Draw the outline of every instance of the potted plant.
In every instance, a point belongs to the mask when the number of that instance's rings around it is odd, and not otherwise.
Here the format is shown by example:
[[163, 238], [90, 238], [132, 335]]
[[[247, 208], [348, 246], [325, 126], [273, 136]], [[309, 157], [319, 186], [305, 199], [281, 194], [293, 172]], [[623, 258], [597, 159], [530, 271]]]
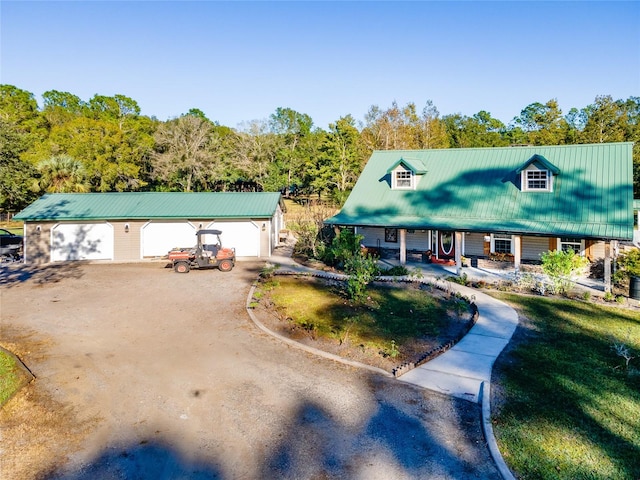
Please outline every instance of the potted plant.
[[614, 280], [617, 281], [621, 280], [621, 277], [629, 277], [629, 297], [640, 301], [640, 250], [635, 249], [622, 254], [618, 257], [617, 262], [619, 269]]

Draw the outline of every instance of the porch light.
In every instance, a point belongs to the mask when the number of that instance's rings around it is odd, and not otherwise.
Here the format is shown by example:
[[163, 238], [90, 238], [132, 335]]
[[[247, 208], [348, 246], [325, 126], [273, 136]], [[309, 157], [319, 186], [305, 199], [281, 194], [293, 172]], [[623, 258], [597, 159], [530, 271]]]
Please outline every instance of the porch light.
[[491, 240], [491, 236], [489, 235], [485, 235], [484, 238], [484, 242], [489, 243]]
[[39, 224], [37, 227], [36, 225], [35, 233], [38, 235], [42, 234], [41, 233], [41, 227]]
[[128, 223], [127, 223], [124, 225], [124, 229], [125, 233], [129, 233], [130, 227]]
[[262, 231], [265, 231], [266, 229], [266, 224], [267, 223], [263, 222], [262, 227]]

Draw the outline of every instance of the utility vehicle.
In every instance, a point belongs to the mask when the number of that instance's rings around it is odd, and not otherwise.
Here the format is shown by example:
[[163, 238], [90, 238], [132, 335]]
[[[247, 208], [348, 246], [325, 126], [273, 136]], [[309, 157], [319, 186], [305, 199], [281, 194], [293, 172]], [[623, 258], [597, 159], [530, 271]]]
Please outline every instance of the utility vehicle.
[[170, 251], [168, 256], [173, 265], [174, 271], [178, 273], [188, 273], [191, 268], [218, 268], [220, 271], [227, 272], [232, 270], [235, 264], [236, 257], [234, 248], [223, 248], [220, 238], [221, 230], [204, 229], [196, 232], [197, 242], [196, 247], [176, 248]]

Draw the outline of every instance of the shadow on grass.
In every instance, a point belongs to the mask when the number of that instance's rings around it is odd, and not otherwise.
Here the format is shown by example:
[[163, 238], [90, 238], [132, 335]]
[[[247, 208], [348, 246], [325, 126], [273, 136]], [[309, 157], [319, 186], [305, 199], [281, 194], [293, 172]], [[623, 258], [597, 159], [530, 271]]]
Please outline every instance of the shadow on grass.
[[533, 478], [610, 478], [640, 479], [640, 445], [638, 434], [640, 430], [640, 376], [627, 374], [619, 367], [621, 360], [612, 349], [614, 341], [623, 341], [628, 331], [636, 345], [640, 330], [640, 315], [630, 310], [598, 307], [587, 303], [501, 295], [501, 299], [509, 302], [527, 317], [514, 337], [513, 346], [498, 361], [494, 373], [504, 387], [506, 395], [502, 409], [496, 419], [497, 438], [503, 437], [512, 466], [522, 475]]
[[10, 263], [12, 264], [0, 264], [0, 287], [8, 288], [28, 281], [32, 281], [38, 284], [43, 284], [56, 283], [66, 278], [81, 278], [83, 275], [82, 268], [82, 262], [69, 262], [39, 265]]

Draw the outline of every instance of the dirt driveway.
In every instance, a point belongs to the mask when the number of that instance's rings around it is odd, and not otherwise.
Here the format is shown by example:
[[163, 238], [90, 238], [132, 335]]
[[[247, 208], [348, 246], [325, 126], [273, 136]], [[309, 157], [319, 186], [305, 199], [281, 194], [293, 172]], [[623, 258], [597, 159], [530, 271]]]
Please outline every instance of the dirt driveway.
[[260, 263], [239, 263], [232, 272], [196, 271], [181, 276], [157, 263], [112, 265], [78, 264], [39, 267], [12, 266], [0, 269], [1, 318], [0, 343], [18, 354], [38, 378], [0, 411], [0, 477], [14, 480], [41, 478], [86, 479], [262, 479], [266, 478], [441, 479], [498, 478], [481, 433], [478, 405], [424, 391], [393, 380], [317, 357], [283, 344], [255, 328], [243, 307], [251, 284], [260, 269]]

